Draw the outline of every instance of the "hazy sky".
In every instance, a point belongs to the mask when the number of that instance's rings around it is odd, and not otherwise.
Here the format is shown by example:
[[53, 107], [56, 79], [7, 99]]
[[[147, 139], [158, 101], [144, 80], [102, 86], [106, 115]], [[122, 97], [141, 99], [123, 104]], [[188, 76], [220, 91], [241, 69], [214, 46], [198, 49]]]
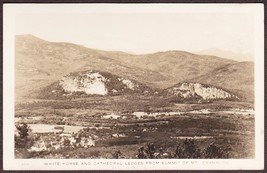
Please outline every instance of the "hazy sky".
[[212, 48], [217, 48], [238, 53], [246, 53], [253, 54], [254, 46], [254, 31], [253, 15], [246, 13], [154, 13], [77, 13], [73, 14], [61, 13], [47, 13], [45, 14], [21, 14], [16, 16], [16, 21], [15, 30], [16, 34], [32, 34], [36, 36], [49, 41], [64, 42], [70, 42], [83, 45], [90, 48], [94, 48], [106, 50], [117, 50], [140, 54], [141, 53], [150, 53], [159, 51], [176, 50], [195, 51]]

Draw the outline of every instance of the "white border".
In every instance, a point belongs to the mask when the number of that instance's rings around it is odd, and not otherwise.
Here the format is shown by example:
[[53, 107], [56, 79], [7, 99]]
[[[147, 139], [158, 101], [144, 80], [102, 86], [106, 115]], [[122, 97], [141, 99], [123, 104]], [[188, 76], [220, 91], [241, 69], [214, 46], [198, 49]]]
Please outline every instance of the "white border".
[[[138, 4], [134, 5], [120, 4], [28, 4], [4, 4], [3, 9], [3, 99], [3, 166], [4, 170], [235, 170], [264, 169], [264, 29], [264, 11], [263, 4], [172, 4]], [[256, 151], [255, 159], [199, 159], [195, 160], [191, 159], [160, 159], [152, 160], [148, 159], [144, 160], [136, 159], [92, 159], [88, 160], [84, 159], [15, 159], [14, 156], [14, 95], [14, 57], [14, 43], [15, 15], [22, 13], [34, 14], [39, 13], [104, 13], [164, 13], [177, 12], [182, 13], [202, 13], [200, 12], [211, 13], [225, 12], [234, 13], [252, 13], [255, 18], [255, 24], [254, 26], [255, 36], [254, 44], [255, 66], [255, 132], [256, 138], [255, 143], [256, 147]], [[79, 164], [77, 165], [65, 165], [70, 162]], [[91, 164], [89, 165], [80, 165], [83, 163]], [[45, 163], [50, 163], [50, 165], [45, 165]]]

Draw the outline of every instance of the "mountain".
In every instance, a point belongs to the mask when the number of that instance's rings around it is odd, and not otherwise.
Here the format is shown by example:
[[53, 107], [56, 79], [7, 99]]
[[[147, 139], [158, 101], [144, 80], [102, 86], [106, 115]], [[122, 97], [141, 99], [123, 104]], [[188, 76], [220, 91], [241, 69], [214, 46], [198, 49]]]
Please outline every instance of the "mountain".
[[237, 53], [230, 51], [223, 50], [215, 48], [209, 48], [211, 49], [207, 49], [199, 51], [194, 52], [194, 53], [202, 55], [212, 55], [224, 58], [231, 59], [237, 61], [251, 61], [253, 62], [254, 60], [252, 55], [250, 54], [245, 54]]
[[24, 96], [56, 81], [66, 74], [77, 71], [90, 70], [97, 70], [109, 72], [127, 78], [133, 79], [149, 85], [153, 87], [150, 81], [163, 81], [167, 79], [156, 71], [152, 71], [148, 69], [142, 68], [113, 59], [108, 57], [108, 54], [103, 51], [88, 48], [79, 45], [68, 43], [60, 43], [50, 42], [43, 40], [31, 35], [20, 35], [15, 37], [15, 60], [16, 72], [15, 70], [16, 78], [16, 97]]
[[227, 65], [214, 69], [212, 72], [190, 80], [192, 82], [197, 82], [214, 85], [215, 86], [220, 86], [227, 89], [240, 97], [252, 101], [254, 100], [254, 63], [252, 62], [238, 62], [240, 63], [236, 63]]
[[206, 85], [198, 83], [190, 83], [187, 82], [183, 83], [179, 83], [174, 86], [167, 89], [168, 96], [174, 98], [176, 97], [176, 101], [177, 99], [178, 101], [191, 99], [196, 100], [208, 100], [227, 99], [238, 99], [238, 97], [232, 94], [228, 91], [210, 85]]
[[39, 98], [44, 99], [62, 99], [67, 98], [86, 97], [95, 95], [110, 96], [126, 94], [140, 94], [145, 95], [150, 94], [154, 91], [145, 85], [131, 79], [126, 79], [122, 77], [106, 72], [102, 72], [91, 70], [86, 71], [71, 73], [66, 75], [59, 80], [50, 85], [45, 87], [41, 89], [37, 96]]
[[130, 63], [136, 66], [146, 69], [159, 72], [161, 75], [166, 76], [169, 80], [166, 86], [163, 84], [161, 88], [165, 88], [173, 85], [180, 82], [186, 81], [191, 78], [194, 78], [206, 74], [219, 67], [224, 65], [229, 64], [235, 63], [235, 61], [221, 58], [213, 56], [203, 55], [198, 55], [183, 51], [167, 51], [165, 52], [159, 52], [152, 54], [138, 55], [135, 57], [125, 57], [125, 55], [120, 53], [115, 56], [109, 56], [112, 58], [128, 63]]
[[[126, 79], [130, 79], [153, 89], [163, 89], [171, 87], [178, 83], [187, 82], [196, 82], [204, 84], [210, 84], [216, 87], [231, 91], [238, 95], [245, 98], [253, 96], [253, 86], [254, 82], [253, 71], [253, 64], [246, 66], [246, 62], [240, 64], [236, 61], [208, 55], [199, 55], [183, 51], [173, 51], [159, 52], [151, 54], [136, 55], [118, 51], [106, 51], [87, 48], [83, 46], [71, 43], [53, 42], [46, 41], [31, 35], [19, 35], [15, 37], [15, 66], [16, 88], [16, 98], [26, 97], [31, 97], [33, 93], [58, 81], [67, 74], [91, 70], [102, 72], [106, 72]], [[222, 75], [220, 79], [217, 78]]]

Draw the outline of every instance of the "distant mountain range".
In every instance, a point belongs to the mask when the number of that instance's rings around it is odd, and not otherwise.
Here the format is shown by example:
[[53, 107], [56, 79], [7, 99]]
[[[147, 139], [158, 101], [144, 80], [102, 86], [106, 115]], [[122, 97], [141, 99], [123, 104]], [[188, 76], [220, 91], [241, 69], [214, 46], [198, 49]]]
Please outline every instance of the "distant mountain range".
[[[80, 72], [90, 71], [101, 74], [106, 78], [112, 78], [112, 82], [117, 83], [117, 78], [128, 79], [138, 85], [152, 91], [159, 89], [161, 90], [175, 86], [177, 83], [192, 82], [210, 85], [224, 89], [246, 99], [253, 100], [254, 84], [254, 67], [253, 62], [240, 62], [209, 55], [200, 55], [182, 51], [173, 51], [159, 52], [152, 54], [137, 55], [116, 51], [106, 51], [87, 48], [83, 46], [70, 43], [52, 42], [46, 41], [31, 35], [18, 35], [16, 38], [15, 50], [16, 66], [16, 98], [27, 97], [31, 97], [33, 92], [34, 93], [50, 86], [60, 86], [60, 81], [67, 80], [66, 76], [70, 74], [78, 78]], [[125, 85], [120, 81], [118, 85], [121, 87]], [[108, 87], [107, 92], [111, 93], [112, 89]], [[80, 88], [80, 91], [87, 91]]]
[[199, 51], [194, 52], [194, 53], [204, 55], [211, 55], [220, 57], [234, 60], [241, 62], [244, 61], [252, 61], [253, 63], [254, 59], [253, 55], [249, 54], [242, 54], [230, 51], [227, 51], [215, 48], [209, 48], [211, 49], [207, 49]]

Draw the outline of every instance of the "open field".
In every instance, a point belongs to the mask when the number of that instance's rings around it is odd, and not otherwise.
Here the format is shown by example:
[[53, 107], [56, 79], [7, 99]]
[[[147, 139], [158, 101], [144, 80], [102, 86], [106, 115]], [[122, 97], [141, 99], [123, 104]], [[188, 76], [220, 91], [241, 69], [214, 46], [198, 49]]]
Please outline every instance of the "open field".
[[[253, 105], [249, 103], [226, 101], [215, 101], [211, 103], [199, 104], [182, 104], [174, 103], [160, 97], [124, 96], [102, 97], [99, 96], [80, 99], [66, 100], [21, 100], [16, 102], [16, 111], [15, 120], [16, 124], [26, 123], [31, 128], [26, 144], [20, 138], [16, 131], [16, 158], [138, 158], [138, 153], [140, 156], [140, 148], [145, 148], [152, 144], [154, 149], [152, 158], [199, 158], [218, 157], [207, 155], [207, 148], [212, 144], [217, 145], [223, 154], [217, 158], [254, 158], [254, 116]], [[192, 140], [199, 152], [197, 156], [177, 156], [177, 146], [185, 145], [187, 140]]]

